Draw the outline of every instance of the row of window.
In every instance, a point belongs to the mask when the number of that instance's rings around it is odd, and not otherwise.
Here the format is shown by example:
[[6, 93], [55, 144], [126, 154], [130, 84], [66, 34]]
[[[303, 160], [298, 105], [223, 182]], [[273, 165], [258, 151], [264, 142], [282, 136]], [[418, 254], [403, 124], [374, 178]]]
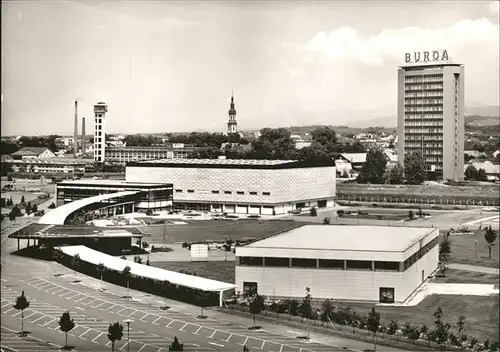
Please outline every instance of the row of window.
[[438, 245], [439, 241], [438, 237], [436, 237], [421, 248], [404, 262], [404, 270], [406, 270], [410, 268], [421, 258], [431, 250]]
[[264, 257], [238, 257], [237, 260], [239, 261], [238, 265], [243, 266], [254, 266], [275, 267], [298, 268], [332, 269], [343, 270], [389, 271], [393, 271], [398, 272], [400, 269], [400, 262], [376, 261], [345, 260], [325, 259], [299, 258], [286, 258]]
[[405, 92], [405, 98], [428, 98], [443, 99], [443, 93], [441, 92], [423, 92], [420, 91], [416, 92]]
[[[230, 195], [234, 193], [231, 191], [223, 191], [223, 194], [228, 195]], [[243, 191], [236, 191], [236, 194], [239, 195], [245, 195], [245, 192]], [[214, 194], [221, 194], [219, 190], [212, 190], [211, 193]], [[258, 192], [252, 191], [253, 192], [248, 192], [249, 195], [258, 195]], [[265, 196], [270, 196], [270, 192], [262, 192], [262, 195]], [[175, 192], [178, 193], [183, 193], [183, 190], [181, 189], [176, 189]], [[192, 193], [196, 192], [193, 190], [189, 190], [188, 188], [187, 193]]]
[[415, 75], [411, 74], [405, 75], [405, 81], [420, 80], [424, 80], [441, 79], [443, 78], [443, 74], [441, 73], [437, 73], [439, 74], [423, 74]]

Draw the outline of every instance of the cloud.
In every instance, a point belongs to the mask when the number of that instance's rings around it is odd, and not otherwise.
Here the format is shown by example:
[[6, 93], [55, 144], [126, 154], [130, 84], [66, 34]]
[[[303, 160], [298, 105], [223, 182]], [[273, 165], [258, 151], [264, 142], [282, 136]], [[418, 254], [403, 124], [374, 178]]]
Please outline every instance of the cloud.
[[383, 29], [378, 35], [364, 38], [354, 29], [350, 27], [341, 27], [329, 33], [321, 32], [315, 35], [305, 47], [306, 51], [322, 55], [331, 60], [340, 61], [356, 61], [365, 65], [381, 65], [389, 61], [396, 61], [401, 62], [405, 52], [424, 51], [447, 49], [453, 59], [453, 52], [461, 52], [471, 44], [478, 45], [494, 52], [498, 52], [499, 39], [498, 38], [499, 26], [484, 18], [479, 20], [462, 20], [449, 27], [434, 29], [415, 27], [409, 27], [397, 29]]

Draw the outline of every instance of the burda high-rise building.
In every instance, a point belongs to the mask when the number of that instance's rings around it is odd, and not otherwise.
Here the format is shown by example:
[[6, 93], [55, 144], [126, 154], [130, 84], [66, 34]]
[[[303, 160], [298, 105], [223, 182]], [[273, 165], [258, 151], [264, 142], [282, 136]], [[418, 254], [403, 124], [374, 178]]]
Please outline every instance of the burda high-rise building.
[[403, 165], [405, 155], [414, 152], [421, 152], [425, 161], [426, 179], [464, 180], [464, 65], [452, 64], [446, 50], [442, 51], [418, 52], [405, 54], [405, 65], [398, 68], [398, 158]]

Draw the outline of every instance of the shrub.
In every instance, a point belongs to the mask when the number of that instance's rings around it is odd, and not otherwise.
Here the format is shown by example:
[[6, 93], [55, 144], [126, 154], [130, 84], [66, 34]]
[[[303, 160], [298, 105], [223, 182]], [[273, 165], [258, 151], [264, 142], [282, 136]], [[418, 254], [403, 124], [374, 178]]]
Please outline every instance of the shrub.
[[149, 209], [146, 211], [146, 215], [151, 216], [153, 213], [151, 209]]
[[310, 210], [310, 216], [314, 216], [314, 217], [318, 216], [317, 209], [314, 207], [313, 206]]
[[394, 335], [398, 329], [398, 325], [397, 321], [393, 319], [393, 320], [390, 321], [387, 328], [387, 334], [392, 335]]
[[289, 314], [295, 316], [299, 315], [298, 314], [299, 302], [295, 300], [291, 300], [289, 301], [288, 302], [289, 310]]
[[345, 213], [346, 212], [342, 209], [341, 209], [337, 211], [337, 215], [338, 217], [342, 217]]
[[323, 224], [327, 224], [326, 225], [330, 224], [331, 220], [329, 217], [325, 217], [323, 220]]
[[149, 247], [149, 246], [148, 242], [144, 241], [143, 243], [142, 241], [142, 248], [145, 249]]
[[53, 201], [48, 207], [49, 209], [53, 209], [56, 208], [55, 204]]
[[126, 256], [125, 255], [121, 255], [120, 259], [127, 260]]

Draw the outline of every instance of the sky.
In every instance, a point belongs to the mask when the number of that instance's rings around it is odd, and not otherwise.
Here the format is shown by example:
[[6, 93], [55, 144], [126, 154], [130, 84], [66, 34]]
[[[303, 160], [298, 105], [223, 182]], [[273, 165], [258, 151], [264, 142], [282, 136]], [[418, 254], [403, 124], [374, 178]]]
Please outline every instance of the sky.
[[79, 100], [79, 117], [86, 117], [88, 134], [92, 133], [93, 104], [103, 101], [108, 104], [107, 133], [156, 133], [186, 131], [226, 131], [231, 93], [233, 89], [239, 129], [318, 124], [340, 125], [359, 120], [397, 115], [397, 67], [404, 64], [404, 52], [446, 49], [453, 63], [465, 64], [465, 99], [468, 106], [499, 105], [499, 1], [384, 1], [273, 1], [186, 1], [2, 1], [2, 96], [1, 119], [2, 135], [33, 135], [54, 134], [69, 135], [73, 133], [74, 101]]

